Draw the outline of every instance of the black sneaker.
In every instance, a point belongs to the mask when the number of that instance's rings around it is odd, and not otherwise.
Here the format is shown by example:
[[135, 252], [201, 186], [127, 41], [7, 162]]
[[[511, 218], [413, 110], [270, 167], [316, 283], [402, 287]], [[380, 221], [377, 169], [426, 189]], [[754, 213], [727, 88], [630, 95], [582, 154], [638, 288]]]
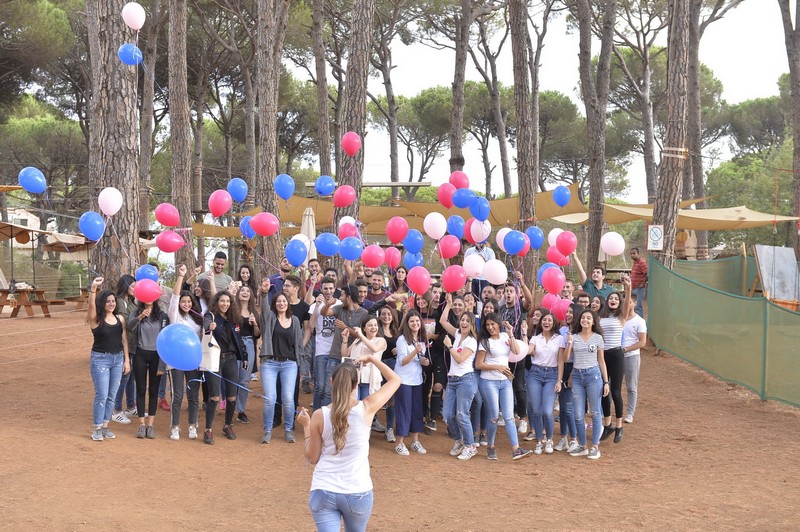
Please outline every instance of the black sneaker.
[[205, 443], [210, 445], [214, 445], [214, 439], [212, 431], [208, 429], [204, 431], [203, 439]]
[[312, 390], [311, 385], [309, 381], [302, 381], [301, 384], [301, 389], [303, 393], [307, 394], [311, 394]]
[[615, 436], [613, 441], [614, 443], [618, 443], [622, 441], [623, 439], [623, 434], [624, 430], [623, 427], [618, 427], [620, 428], [615, 428]]
[[249, 424], [250, 422], [249, 418], [248, 417], [245, 412], [239, 412], [237, 416], [237, 418], [241, 423], [245, 424]]
[[233, 425], [224, 425], [222, 431], [226, 438], [230, 440], [234, 440], [236, 439], [236, 435], [233, 429]]
[[610, 437], [614, 432], [614, 428], [610, 425], [606, 426], [604, 426], [603, 429], [600, 439], [600, 441], [604, 441]]

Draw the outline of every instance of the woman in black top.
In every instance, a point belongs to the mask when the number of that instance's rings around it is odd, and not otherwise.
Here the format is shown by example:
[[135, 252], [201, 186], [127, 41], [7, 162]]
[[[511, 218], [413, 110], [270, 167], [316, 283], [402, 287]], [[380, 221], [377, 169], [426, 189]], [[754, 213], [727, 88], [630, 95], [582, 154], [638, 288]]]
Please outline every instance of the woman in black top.
[[[161, 361], [156, 348], [156, 341], [159, 333], [169, 322], [167, 315], [160, 307], [158, 301], [151, 303], [141, 303], [130, 314], [127, 325], [128, 332], [136, 349], [133, 359], [133, 370], [137, 393], [137, 408], [140, 425], [137, 431], [137, 438], [145, 438], [152, 439], [156, 437], [153, 424], [158, 405], [158, 392], [162, 376], [166, 368]], [[149, 398], [145, 406], [145, 395]]]
[[[257, 307], [255, 300], [257, 290], [248, 285], [242, 285], [238, 291], [236, 297], [242, 319], [240, 333], [246, 347], [248, 367], [239, 370], [239, 385], [237, 393], [237, 401], [235, 407], [237, 418], [240, 422], [247, 424], [250, 422], [245, 412], [249, 390], [249, 385], [251, 374], [257, 367], [255, 363], [255, 343], [260, 336], [259, 319]], [[240, 275], [246, 266], [244, 264], [240, 270]]]
[[116, 393], [120, 383], [121, 376], [130, 372], [130, 364], [127, 337], [124, 318], [116, 315], [116, 298], [113, 292], [106, 290], [96, 294], [103, 281], [102, 276], [94, 279], [91, 285], [88, 304], [87, 317], [94, 339], [91, 354], [91, 373], [95, 391], [93, 406], [94, 431], [91, 439], [98, 441], [115, 438], [114, 434], [107, 428], [112, 414]]
[[[397, 344], [399, 321], [396, 311], [393, 304], [387, 304], [378, 311], [379, 330], [377, 334], [386, 340], [387, 346], [382, 356], [382, 360], [389, 368], [394, 369], [396, 362]], [[394, 398], [392, 397], [386, 404], [386, 428], [385, 437], [387, 442], [394, 443], [395, 439], [394, 429], [395, 423], [395, 413]]]
[[204, 329], [211, 331], [220, 348], [220, 373], [216, 374], [208, 371], [204, 372], [208, 384], [210, 397], [206, 409], [206, 425], [204, 435], [204, 442], [208, 444], [214, 444], [212, 428], [215, 414], [220, 397], [220, 374], [228, 383], [227, 407], [225, 411], [225, 423], [223, 427], [223, 433], [229, 440], [235, 440], [236, 436], [232, 426], [236, 403], [236, 392], [240, 366], [247, 370], [248, 364], [246, 347], [240, 335], [241, 319], [238, 306], [232, 303], [232, 298], [229, 292], [222, 291], [215, 294], [204, 320]]

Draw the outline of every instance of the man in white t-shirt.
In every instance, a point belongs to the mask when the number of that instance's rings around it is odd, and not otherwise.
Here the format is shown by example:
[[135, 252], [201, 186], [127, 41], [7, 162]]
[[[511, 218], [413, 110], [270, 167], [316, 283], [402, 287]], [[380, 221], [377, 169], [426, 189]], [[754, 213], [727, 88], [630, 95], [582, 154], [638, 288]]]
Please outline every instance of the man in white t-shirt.
[[335, 287], [335, 280], [329, 277], [324, 277], [321, 282], [321, 292], [309, 309], [310, 321], [315, 333], [314, 360], [314, 389], [313, 406], [315, 410], [330, 403], [331, 397], [331, 384], [326, 378], [329, 364], [336, 365], [339, 361], [339, 357], [334, 358], [330, 357], [335, 331], [335, 315], [328, 316], [322, 311], [342, 304], [334, 297]]
[[640, 349], [646, 345], [647, 327], [645, 320], [634, 311], [637, 298], [635, 293], [630, 296], [633, 304], [629, 306], [629, 310], [627, 320], [623, 329], [622, 344], [624, 352], [625, 378], [627, 393], [627, 414], [623, 421], [632, 424], [636, 407], [638, 392], [638, 381], [640, 365]]

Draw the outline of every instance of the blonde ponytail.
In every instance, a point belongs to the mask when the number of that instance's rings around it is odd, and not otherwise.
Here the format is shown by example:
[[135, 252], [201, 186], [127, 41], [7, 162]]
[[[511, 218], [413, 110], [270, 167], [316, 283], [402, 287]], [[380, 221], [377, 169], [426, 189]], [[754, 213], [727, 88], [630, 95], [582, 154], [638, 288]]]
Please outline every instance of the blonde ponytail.
[[335, 368], [332, 379], [331, 421], [333, 429], [333, 437], [335, 448], [334, 454], [338, 454], [344, 446], [346, 441], [346, 436], [349, 429], [348, 419], [351, 408], [351, 394], [358, 380], [358, 373], [356, 367], [352, 364], [348, 362], [344, 362]]

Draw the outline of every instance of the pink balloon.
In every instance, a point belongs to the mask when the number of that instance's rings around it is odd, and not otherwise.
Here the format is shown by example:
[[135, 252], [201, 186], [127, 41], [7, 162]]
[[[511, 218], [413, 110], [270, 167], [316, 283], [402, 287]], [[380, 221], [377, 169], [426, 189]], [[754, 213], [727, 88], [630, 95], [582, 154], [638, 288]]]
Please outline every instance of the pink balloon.
[[466, 272], [469, 277], [473, 277], [480, 276], [483, 272], [486, 263], [484, 259], [480, 255], [476, 254], [472, 254], [465, 257], [463, 262], [463, 266]]
[[107, 187], [100, 192], [98, 198], [99, 209], [107, 216], [113, 216], [120, 210], [123, 202], [123, 198], [121, 192], [117, 189], [113, 187]]
[[348, 237], [358, 237], [359, 235], [357, 227], [354, 224], [346, 223], [339, 226], [338, 232], [338, 236], [341, 241]]
[[517, 255], [523, 257], [527, 255], [531, 248], [531, 245], [530, 240], [527, 234], [523, 233], [523, 237], [525, 241], [525, 244], [523, 248]]
[[361, 259], [364, 265], [369, 268], [378, 268], [384, 263], [385, 257], [385, 252], [378, 244], [373, 244], [364, 248]]
[[441, 205], [448, 209], [452, 208], [453, 206], [452, 198], [453, 194], [456, 190], [455, 186], [448, 182], [440, 185], [437, 191], [437, 198]]
[[401, 262], [401, 253], [396, 247], [390, 247], [385, 250], [385, 261], [388, 267], [392, 269], [398, 268]]
[[233, 200], [227, 190], [218, 189], [209, 196], [208, 202], [209, 210], [214, 217], [219, 217], [228, 212], [232, 205]]
[[476, 242], [472, 235], [471, 230], [474, 223], [480, 223], [474, 218], [470, 218], [465, 222], [464, 234], [464, 238], [471, 244], [475, 244]]
[[423, 223], [424, 230], [427, 235], [434, 240], [438, 240], [442, 238], [447, 231], [447, 222], [445, 218], [441, 213], [435, 212], [431, 212], [425, 216]]
[[347, 185], [343, 185], [338, 187], [335, 191], [333, 195], [333, 202], [335, 206], [341, 208], [346, 207], [352, 204], [356, 196], [355, 191], [352, 186]]
[[146, 18], [146, 14], [144, 8], [139, 4], [135, 2], [128, 2], [123, 8], [121, 13], [123, 20], [128, 27], [133, 30], [136, 31], [140, 30], [144, 25]]
[[280, 223], [277, 217], [276, 217], [271, 213], [263, 213], [263, 212], [255, 215], [250, 221], [250, 226], [259, 236], [273, 236], [280, 228]]
[[467, 175], [462, 171], [457, 170], [452, 173], [449, 179], [449, 183], [453, 185], [456, 189], [469, 188], [469, 180]]
[[551, 246], [547, 249], [546, 256], [548, 261], [560, 266], [565, 257], [557, 248], [556, 246]]
[[423, 294], [430, 289], [431, 279], [430, 274], [426, 268], [422, 266], [414, 266], [408, 273], [406, 280], [408, 286], [415, 294]]
[[503, 252], [507, 252], [504, 246], [504, 237], [513, 229], [506, 227], [502, 227], [496, 234], [496, 242], [497, 244]]
[[[550, 293], [544, 295], [541, 303], [544, 308], [548, 309], [552, 309], [555, 304], [559, 298], [558, 296]], [[548, 269], [554, 269], [553, 267]]]
[[443, 259], [449, 259], [457, 255], [460, 250], [461, 246], [460, 240], [455, 235], [446, 235], [440, 239], [438, 245], [439, 253]]
[[505, 283], [508, 277], [508, 271], [505, 265], [502, 261], [495, 259], [491, 259], [485, 263], [482, 274], [491, 284], [497, 285], [501, 285]]
[[407, 221], [403, 217], [395, 216], [388, 221], [386, 228], [386, 235], [393, 244], [397, 244], [403, 241], [407, 235], [409, 228]]
[[167, 230], [160, 233], [156, 238], [156, 244], [159, 249], [160, 250], [167, 253], [173, 253], [181, 248], [185, 243], [182, 237], [176, 232], [171, 230]]
[[570, 231], [564, 231], [557, 236], [556, 241], [556, 246], [559, 252], [565, 256], [568, 256], [576, 250], [578, 242], [576, 235]]
[[541, 276], [542, 280], [542, 285], [548, 293], [559, 295], [565, 284], [566, 279], [564, 274], [560, 269], [551, 267], [543, 272]]
[[156, 301], [161, 297], [162, 293], [161, 289], [157, 283], [150, 279], [143, 279], [136, 282], [134, 286], [134, 295], [136, 299], [144, 303], [152, 303]]
[[180, 225], [180, 216], [176, 207], [169, 203], [160, 203], [155, 210], [155, 216], [158, 222], [167, 227], [175, 227]]
[[513, 339], [519, 347], [518, 354], [510, 353], [509, 356], [509, 363], [517, 363], [523, 360], [527, 356], [528, 346], [523, 340], [517, 339]]
[[467, 275], [463, 267], [458, 265], [453, 265], [445, 269], [441, 277], [443, 289], [447, 292], [452, 293], [457, 291], [465, 285], [467, 280]]
[[[570, 306], [572, 302], [568, 299], [559, 299], [554, 305], [552, 310], [555, 317], [563, 322], [566, 318], [566, 313]], [[549, 269], [554, 269], [553, 267]]]
[[354, 157], [361, 147], [362, 143], [360, 136], [356, 133], [352, 131], [347, 131], [343, 136], [341, 140], [341, 146], [344, 152], [350, 157]]
[[623, 254], [625, 249], [625, 242], [623, 237], [618, 232], [608, 232], [601, 237], [600, 246], [605, 253], [611, 256], [617, 256]]

